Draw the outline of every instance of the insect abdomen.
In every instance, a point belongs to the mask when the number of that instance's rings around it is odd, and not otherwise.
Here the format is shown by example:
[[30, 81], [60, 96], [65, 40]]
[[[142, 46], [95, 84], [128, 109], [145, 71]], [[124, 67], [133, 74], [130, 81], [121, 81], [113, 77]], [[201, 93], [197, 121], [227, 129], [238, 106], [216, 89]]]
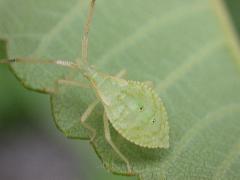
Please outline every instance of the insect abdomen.
[[98, 73], [93, 76], [91, 81], [96, 90], [98, 96], [102, 102], [107, 116], [109, 120], [113, 126], [123, 137], [139, 146], [151, 148], [169, 148], [169, 129], [167, 119], [167, 113], [163, 104], [161, 100], [155, 91], [147, 85], [143, 83], [132, 81], [127, 81], [123, 79], [117, 78], [103, 74]]

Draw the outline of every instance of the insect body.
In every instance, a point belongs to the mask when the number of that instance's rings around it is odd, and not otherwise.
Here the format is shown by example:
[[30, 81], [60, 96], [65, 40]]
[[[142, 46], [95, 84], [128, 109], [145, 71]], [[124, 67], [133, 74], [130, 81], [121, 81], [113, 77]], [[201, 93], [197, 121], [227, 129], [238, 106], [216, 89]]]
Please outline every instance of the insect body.
[[138, 145], [143, 147], [154, 148], [169, 148], [169, 142], [168, 133], [169, 131], [167, 119], [167, 114], [164, 106], [161, 100], [155, 91], [150, 87], [146, 84], [141, 82], [135, 81], [129, 81], [98, 72], [89, 67], [85, 75], [91, 82], [98, 96], [104, 107], [107, 117], [112, 124], [115, 129], [125, 138], [130, 141]]

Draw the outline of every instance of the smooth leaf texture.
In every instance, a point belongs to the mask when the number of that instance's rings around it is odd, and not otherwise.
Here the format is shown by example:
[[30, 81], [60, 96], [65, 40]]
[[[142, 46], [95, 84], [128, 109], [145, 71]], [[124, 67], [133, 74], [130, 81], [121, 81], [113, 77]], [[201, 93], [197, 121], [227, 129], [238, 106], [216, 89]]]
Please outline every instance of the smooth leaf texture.
[[[117, 146], [129, 160], [135, 174], [142, 179], [238, 179], [240, 175], [240, 143], [239, 138], [240, 128], [240, 80], [239, 67], [240, 57], [234, 60], [219, 19], [216, 12], [219, 4], [209, 0], [174, 0], [170, 1], [158, 0], [151, 2], [132, 0], [113, 1], [109, 0], [97, 0], [96, 11], [90, 37], [90, 63], [102, 71], [114, 74], [125, 68], [128, 73], [128, 79], [134, 80], [153, 81], [157, 90], [165, 105], [169, 116], [170, 136], [170, 149], [148, 149], [137, 146], [127, 141], [112, 128], [112, 137]], [[86, 14], [87, 2], [82, 0], [44, 0], [40, 1], [28, 0], [0, 0], [0, 37], [9, 40], [9, 57], [29, 56], [38, 59], [66, 59], [73, 60], [79, 57], [82, 24]], [[56, 79], [66, 79], [83, 80], [82, 76], [78, 72], [74, 72], [52, 65], [20, 65], [14, 64], [13, 69], [17, 76], [28, 88], [51, 93], [51, 98], [54, 116], [57, 125], [66, 136], [76, 138], [87, 138], [92, 135], [80, 125], [80, 117], [89, 104], [95, 100], [95, 96], [91, 89], [84, 89], [75, 84], [58, 83]], [[104, 137], [102, 117], [104, 112], [100, 103], [88, 121], [97, 131], [97, 136], [92, 145], [108, 170], [119, 174], [127, 174], [126, 166], [112, 150]]]

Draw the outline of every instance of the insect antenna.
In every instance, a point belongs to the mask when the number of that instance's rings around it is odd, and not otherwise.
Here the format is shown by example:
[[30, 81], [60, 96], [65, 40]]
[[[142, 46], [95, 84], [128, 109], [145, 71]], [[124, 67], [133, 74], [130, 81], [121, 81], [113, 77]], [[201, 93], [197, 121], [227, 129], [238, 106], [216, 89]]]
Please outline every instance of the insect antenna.
[[54, 61], [50, 60], [46, 60], [42, 61], [38, 60], [33, 60], [26, 58], [14, 58], [12, 59], [0, 59], [0, 64], [11, 64], [18, 63], [35, 64], [50, 64], [57, 65], [69, 68], [78, 68], [78, 65], [70, 61], [62, 60], [58, 60]]
[[82, 60], [84, 64], [87, 64], [88, 58], [88, 36], [90, 28], [91, 23], [92, 21], [94, 9], [96, 0], [90, 0], [89, 8], [86, 22], [84, 26], [84, 30], [82, 40]]
[[15, 62], [17, 60], [15, 59], [0, 59], [0, 64], [10, 64]]

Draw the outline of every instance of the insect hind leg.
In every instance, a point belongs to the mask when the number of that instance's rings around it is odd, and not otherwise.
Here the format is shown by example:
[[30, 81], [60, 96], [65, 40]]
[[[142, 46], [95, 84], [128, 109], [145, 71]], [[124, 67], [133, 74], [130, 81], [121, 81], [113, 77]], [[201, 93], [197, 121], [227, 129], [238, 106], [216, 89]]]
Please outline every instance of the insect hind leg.
[[[91, 114], [99, 102], [98, 98], [97, 100], [93, 101], [88, 107], [82, 115], [80, 119], [81, 122], [84, 127], [92, 132], [93, 136], [92, 134], [91, 141], [93, 141], [96, 136], [96, 130], [92, 127], [86, 122], [87, 119]], [[78, 87], [83, 87], [86, 85], [77, 83], [75, 81], [59, 80], [59, 83], [65, 83], [80, 86]], [[125, 76], [126, 72], [125, 70], [122, 70], [115, 76], [120, 77]], [[85, 87], [88, 88], [90, 87]]]
[[128, 159], [123, 155], [113, 142], [111, 138], [111, 135], [109, 127], [109, 122], [107, 118], [105, 111], [103, 117], [104, 125], [104, 129], [105, 137], [107, 141], [109, 144], [118, 155], [126, 164], [129, 175], [133, 174], [132, 173], [132, 170]]

